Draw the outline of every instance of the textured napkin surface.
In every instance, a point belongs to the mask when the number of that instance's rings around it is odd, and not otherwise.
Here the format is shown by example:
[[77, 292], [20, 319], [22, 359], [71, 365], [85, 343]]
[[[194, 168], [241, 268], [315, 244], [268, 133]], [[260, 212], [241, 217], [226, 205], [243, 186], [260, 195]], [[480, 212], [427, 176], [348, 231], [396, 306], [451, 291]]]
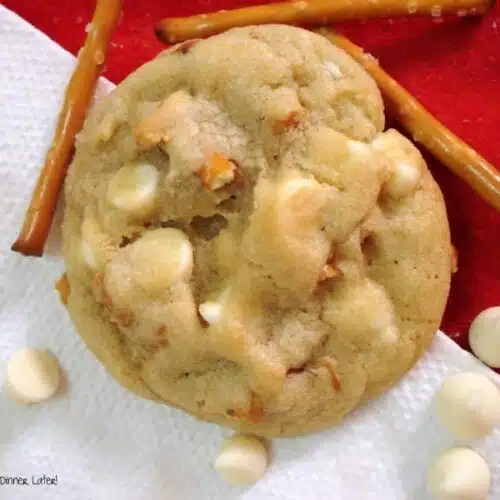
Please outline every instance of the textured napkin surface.
[[[252, 488], [238, 488], [225, 485], [210, 468], [220, 440], [230, 432], [209, 424], [198, 422], [171, 408], [141, 400], [123, 390], [111, 379], [78, 338], [53, 289], [53, 284], [64, 268], [57, 254], [57, 234], [52, 235], [52, 252], [43, 259], [27, 259], [10, 252], [9, 247], [16, 236], [48, 145], [66, 84], [74, 59], [52, 41], [0, 5], [0, 247], [0, 384], [3, 384], [5, 362], [16, 349], [29, 345], [50, 349], [58, 356], [65, 371], [67, 390], [50, 402], [28, 407], [16, 406], [2, 391], [0, 398], [0, 500], [234, 500], [296, 500], [384, 500], [427, 499], [426, 472], [433, 456], [454, 442], [439, 425], [433, 412], [432, 396], [445, 376], [461, 371], [487, 371], [475, 360], [440, 333], [430, 351], [411, 373], [385, 396], [354, 414], [344, 425], [320, 434], [301, 438], [274, 440], [272, 444], [272, 464], [264, 479]], [[500, 498], [500, 431], [473, 444], [484, 454], [491, 466], [493, 481], [490, 499]], [[57, 476], [58, 484], [51, 486], [2, 486], [4, 476], [43, 476]], [[109, 82], [101, 81], [100, 93], [111, 89]]]

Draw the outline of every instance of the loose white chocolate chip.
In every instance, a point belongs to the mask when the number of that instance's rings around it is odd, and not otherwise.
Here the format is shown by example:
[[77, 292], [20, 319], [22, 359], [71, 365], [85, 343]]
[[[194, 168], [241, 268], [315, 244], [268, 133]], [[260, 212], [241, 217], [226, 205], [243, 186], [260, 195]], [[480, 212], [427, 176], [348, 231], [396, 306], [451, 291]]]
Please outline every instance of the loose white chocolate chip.
[[500, 306], [496, 306], [485, 310], [478, 315], [471, 324], [469, 332], [469, 343], [474, 354], [483, 362], [487, 365], [494, 368], [500, 368]]
[[486, 500], [490, 484], [490, 473], [488, 465], [481, 455], [474, 451], [468, 448], [452, 448], [443, 453], [437, 458], [429, 469], [428, 480], [429, 489], [433, 496], [434, 500]]
[[393, 166], [394, 168], [389, 179], [384, 187], [385, 190], [390, 197], [398, 199], [408, 195], [415, 191], [420, 182], [421, 175], [418, 166], [409, 163], [404, 161], [402, 161]]
[[151, 231], [140, 238], [131, 245], [131, 260], [133, 268], [133, 275], [136, 281], [148, 292], [159, 293], [177, 281], [182, 281], [188, 279], [192, 273], [193, 259], [193, 250], [189, 239], [183, 231], [173, 228], [162, 228]]
[[232, 484], [251, 484], [257, 482], [264, 475], [268, 462], [268, 456], [266, 448], [263, 442], [256, 437], [245, 435], [235, 435], [225, 440], [214, 463], [214, 467], [224, 480]]
[[122, 167], [116, 172], [109, 183], [107, 196], [110, 203], [119, 209], [134, 213], [138, 215], [145, 215], [153, 209], [156, 196], [159, 179], [159, 173], [155, 166], [147, 164], [140, 164], [136, 165], [130, 164]]
[[476, 373], [462, 373], [450, 377], [444, 381], [436, 396], [436, 408], [438, 416], [445, 428], [456, 437], [463, 439], [474, 439], [488, 435], [496, 425], [500, 425], [500, 392], [496, 385], [486, 376]]
[[32, 348], [24, 348], [15, 352], [8, 362], [7, 366], [6, 383], [6, 388], [9, 393], [16, 401], [27, 404], [40, 402], [50, 398], [57, 392], [60, 384], [60, 371], [57, 359], [49, 352], [44, 350]]

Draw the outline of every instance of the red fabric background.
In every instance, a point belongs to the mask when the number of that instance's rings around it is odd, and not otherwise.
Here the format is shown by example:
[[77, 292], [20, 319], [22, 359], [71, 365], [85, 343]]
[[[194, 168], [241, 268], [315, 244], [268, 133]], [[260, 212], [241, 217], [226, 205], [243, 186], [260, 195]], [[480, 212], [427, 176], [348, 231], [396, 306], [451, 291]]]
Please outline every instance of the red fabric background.
[[[474, 147], [491, 162], [500, 167], [500, 4], [484, 18], [463, 20], [453, 17], [438, 23], [430, 19], [393, 19], [343, 24], [341, 30], [376, 56], [389, 73], [405, 86], [446, 125]], [[477, 198], [466, 185], [452, 176], [442, 165], [430, 159], [431, 168], [445, 195], [452, 229], [452, 236], [459, 255], [459, 272], [453, 277], [451, 294], [442, 328], [462, 346], [467, 346], [467, 329], [474, 316], [485, 308], [500, 304], [500, 215]], [[259, 3], [264, 0], [126, 0], [123, 16], [114, 36], [104, 75], [118, 83], [131, 71], [157, 54], [163, 47], [155, 40], [152, 29], [156, 21], [166, 16], [185, 15]], [[94, 0], [3, 0], [4, 5], [17, 13], [75, 55], [84, 40], [84, 29], [92, 14]]]

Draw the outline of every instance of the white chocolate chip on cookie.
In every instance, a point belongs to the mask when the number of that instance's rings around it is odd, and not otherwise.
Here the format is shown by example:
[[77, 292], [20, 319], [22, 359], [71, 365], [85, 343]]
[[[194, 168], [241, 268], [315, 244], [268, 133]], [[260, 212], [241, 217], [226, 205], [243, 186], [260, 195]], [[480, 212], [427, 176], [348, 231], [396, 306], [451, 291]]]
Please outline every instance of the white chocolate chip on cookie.
[[108, 186], [107, 196], [110, 203], [117, 208], [138, 215], [145, 215], [151, 212], [155, 203], [159, 178], [159, 172], [155, 166], [147, 164], [128, 164], [119, 169], [112, 178]]
[[251, 484], [257, 482], [264, 475], [268, 462], [268, 454], [264, 443], [258, 438], [253, 436], [239, 435], [235, 435], [225, 440], [214, 463], [214, 467], [224, 480], [232, 484]]
[[331, 61], [325, 60], [322, 65], [324, 69], [328, 74], [331, 77], [335, 80], [342, 78], [343, 74], [341, 70], [337, 64]]
[[488, 435], [494, 427], [500, 424], [500, 391], [490, 379], [480, 373], [462, 373], [450, 377], [444, 381], [436, 396], [436, 408], [438, 416], [444, 427], [455, 436], [462, 439], [475, 439]]
[[187, 280], [191, 275], [193, 264], [193, 250], [189, 239], [183, 231], [173, 228], [162, 228], [151, 231], [140, 238], [131, 245], [131, 259], [133, 276], [137, 283], [148, 292], [156, 294], [164, 290], [175, 282]]
[[9, 393], [16, 401], [27, 404], [40, 402], [50, 398], [57, 392], [60, 384], [60, 371], [57, 359], [49, 352], [44, 350], [32, 348], [24, 348], [15, 352], [8, 362], [7, 367], [6, 382], [6, 386]]
[[488, 465], [482, 456], [476, 452], [468, 448], [452, 448], [443, 453], [437, 458], [429, 469], [428, 480], [429, 489], [433, 496], [434, 500], [486, 500], [490, 484], [490, 473]]
[[418, 151], [413, 146], [409, 140], [396, 131], [392, 129], [376, 137], [371, 144], [374, 150], [380, 153], [386, 165], [388, 177], [383, 187], [383, 191], [390, 197], [395, 199], [399, 199], [409, 195], [417, 189], [421, 182], [421, 178], [422, 174], [421, 167], [423, 160]]
[[398, 199], [408, 195], [415, 191], [420, 182], [421, 176], [418, 166], [405, 161], [402, 161], [395, 164], [389, 179], [385, 186], [385, 190], [390, 197]]
[[82, 257], [86, 265], [91, 269], [95, 270], [99, 267], [98, 266], [97, 260], [93, 250], [88, 242], [82, 239], [81, 246]]
[[199, 313], [202, 318], [209, 324], [213, 324], [219, 321], [221, 317], [223, 308], [221, 303], [216, 302], [212, 301], [208, 301], [199, 305]]
[[230, 291], [228, 287], [219, 297], [217, 300], [213, 300], [204, 302], [199, 305], [199, 314], [209, 325], [217, 323], [221, 319], [224, 308], [228, 298]]
[[484, 363], [493, 368], [500, 368], [500, 306], [496, 306], [485, 310], [478, 315], [473, 321], [470, 327], [469, 334], [469, 343], [474, 354]]

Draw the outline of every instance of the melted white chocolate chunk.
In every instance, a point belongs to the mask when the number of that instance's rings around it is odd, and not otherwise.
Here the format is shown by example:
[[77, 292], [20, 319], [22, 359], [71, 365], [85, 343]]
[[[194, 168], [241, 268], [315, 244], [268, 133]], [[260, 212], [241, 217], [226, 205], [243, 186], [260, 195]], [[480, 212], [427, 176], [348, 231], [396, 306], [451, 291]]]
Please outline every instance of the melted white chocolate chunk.
[[60, 371], [57, 359], [49, 352], [44, 350], [32, 348], [24, 348], [15, 352], [8, 362], [7, 366], [6, 383], [6, 387], [9, 394], [18, 402], [27, 404], [40, 402], [50, 398], [57, 392], [60, 384]]
[[214, 463], [214, 467], [224, 480], [232, 484], [251, 484], [256, 482], [264, 475], [268, 462], [268, 456], [266, 448], [263, 442], [258, 438], [253, 436], [239, 435], [235, 435], [225, 440]]
[[131, 245], [131, 256], [132, 272], [136, 281], [145, 291], [156, 294], [161, 292], [176, 282], [188, 280], [191, 275], [193, 264], [193, 250], [189, 239], [183, 231], [173, 228], [160, 228], [146, 234]]
[[159, 173], [155, 166], [147, 164], [140, 164], [136, 165], [130, 164], [122, 167], [116, 172], [109, 183], [107, 196], [110, 203], [117, 208], [129, 212], [139, 215], [146, 215], [153, 209], [156, 197], [159, 179]]
[[490, 473], [488, 465], [481, 455], [474, 451], [468, 448], [453, 448], [448, 450], [438, 457], [431, 466], [428, 475], [428, 486], [434, 500], [483, 500], [487, 499], [490, 482]]

